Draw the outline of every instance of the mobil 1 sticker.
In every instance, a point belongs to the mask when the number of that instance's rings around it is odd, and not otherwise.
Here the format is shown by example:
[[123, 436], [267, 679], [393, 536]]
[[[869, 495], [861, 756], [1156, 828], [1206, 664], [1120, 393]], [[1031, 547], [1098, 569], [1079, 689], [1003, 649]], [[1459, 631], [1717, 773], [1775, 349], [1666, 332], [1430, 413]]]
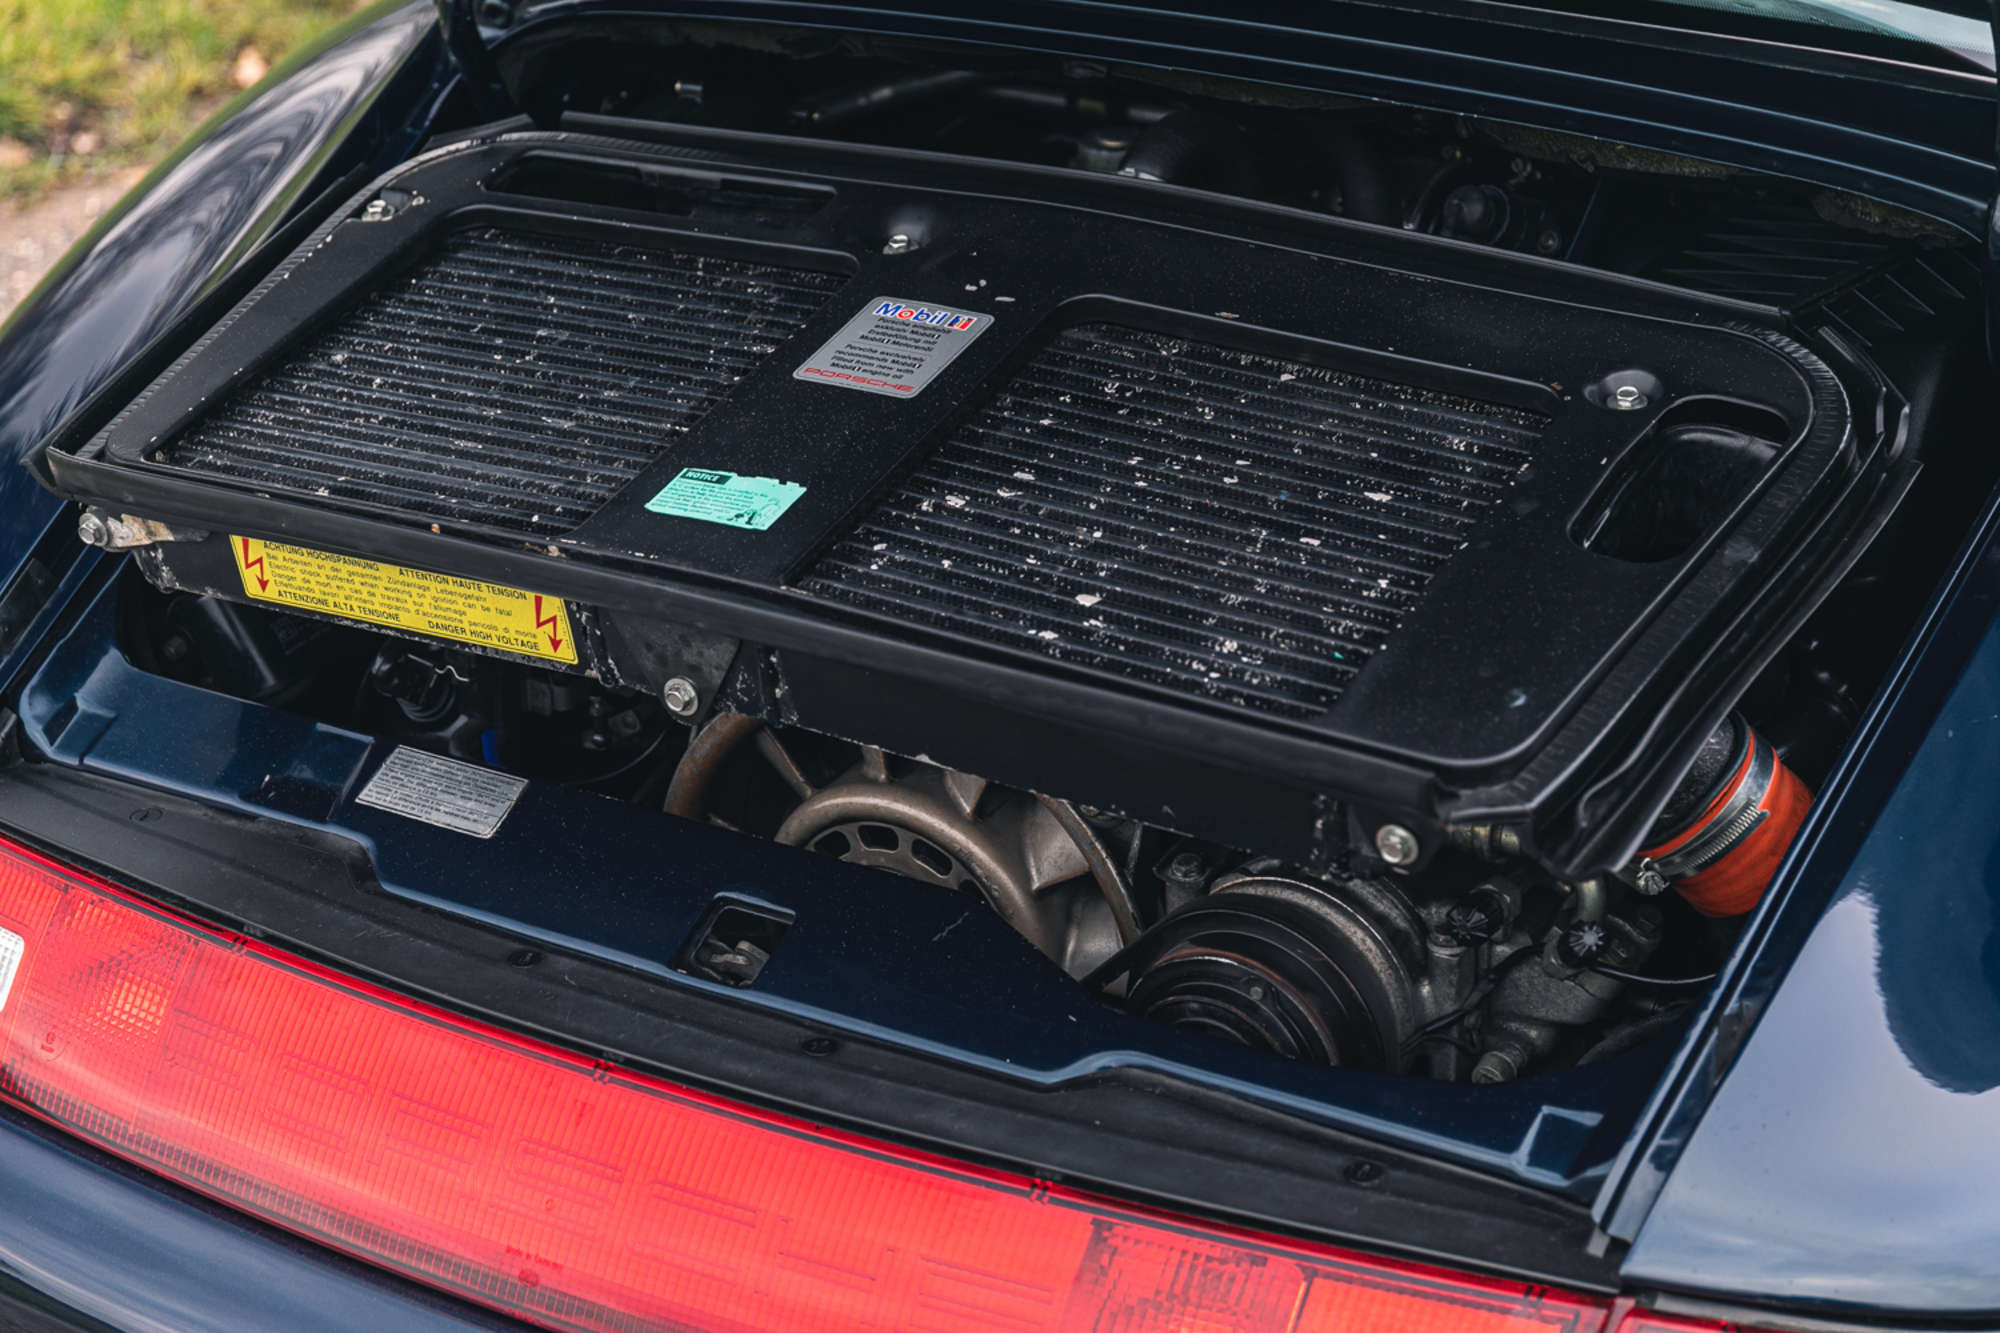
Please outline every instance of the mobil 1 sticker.
[[895, 397], [912, 397], [991, 325], [994, 316], [890, 297], [875, 297], [795, 371], [795, 378]]

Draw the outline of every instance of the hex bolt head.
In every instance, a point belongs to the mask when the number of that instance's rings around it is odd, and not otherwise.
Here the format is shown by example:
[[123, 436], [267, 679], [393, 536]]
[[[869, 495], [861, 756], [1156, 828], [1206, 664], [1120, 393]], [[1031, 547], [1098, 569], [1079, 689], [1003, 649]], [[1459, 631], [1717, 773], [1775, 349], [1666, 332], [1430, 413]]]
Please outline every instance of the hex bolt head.
[[108, 545], [111, 539], [110, 528], [103, 517], [93, 512], [86, 511], [79, 517], [77, 531], [79, 539], [88, 546], [103, 547]]
[[700, 702], [699, 693], [693, 682], [684, 677], [676, 677], [667, 681], [662, 688], [662, 701], [670, 713], [679, 718], [690, 718], [697, 711]]
[[368, 201], [360, 215], [361, 221], [372, 223], [387, 221], [394, 216], [394, 207], [384, 198], [378, 197]]
[[1649, 401], [1646, 394], [1635, 385], [1627, 384], [1615, 388], [1607, 399], [1608, 405], [1615, 410], [1629, 411], [1643, 409]]
[[1416, 863], [1421, 851], [1421, 846], [1416, 836], [1407, 828], [1394, 824], [1384, 824], [1376, 830], [1374, 840], [1377, 854], [1388, 864], [1395, 867], [1405, 867]]
[[916, 244], [912, 237], [905, 233], [897, 233], [888, 237], [881, 251], [886, 255], [897, 255], [909, 253], [917, 248]]

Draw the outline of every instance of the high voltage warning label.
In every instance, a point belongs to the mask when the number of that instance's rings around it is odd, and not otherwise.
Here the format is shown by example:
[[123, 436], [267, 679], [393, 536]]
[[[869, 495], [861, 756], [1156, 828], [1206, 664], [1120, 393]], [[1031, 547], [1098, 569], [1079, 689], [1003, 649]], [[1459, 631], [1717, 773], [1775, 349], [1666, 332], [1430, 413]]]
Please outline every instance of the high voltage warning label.
[[579, 660], [562, 599], [503, 586], [245, 537], [231, 537], [232, 552], [248, 598], [546, 660], [574, 664]]

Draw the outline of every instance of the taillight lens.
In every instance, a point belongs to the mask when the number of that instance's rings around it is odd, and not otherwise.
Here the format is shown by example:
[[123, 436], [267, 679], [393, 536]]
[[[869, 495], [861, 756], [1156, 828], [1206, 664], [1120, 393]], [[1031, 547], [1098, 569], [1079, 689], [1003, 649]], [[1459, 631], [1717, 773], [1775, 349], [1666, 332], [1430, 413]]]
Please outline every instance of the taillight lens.
[[469, 1022], [157, 909], [118, 889], [0, 842], [0, 939], [18, 937], [13, 982], [0, 1001], [0, 1096], [85, 1139], [238, 1208], [394, 1271], [550, 1327], [602, 1330], [897, 1329], [1218, 1333], [1368, 1333], [1433, 1329], [1455, 1333], [1600, 1333], [1610, 1306], [1595, 1299], [1175, 1221], [1018, 1176], [972, 1168], [715, 1099]]

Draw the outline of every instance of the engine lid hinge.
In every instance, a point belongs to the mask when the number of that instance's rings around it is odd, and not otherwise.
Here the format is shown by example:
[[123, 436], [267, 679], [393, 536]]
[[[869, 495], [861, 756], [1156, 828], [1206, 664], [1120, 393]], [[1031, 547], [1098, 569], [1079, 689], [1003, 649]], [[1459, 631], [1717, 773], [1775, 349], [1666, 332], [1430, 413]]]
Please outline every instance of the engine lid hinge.
[[511, 26], [515, 18], [516, 0], [435, 0], [441, 34], [450, 58], [459, 71], [467, 92], [485, 116], [495, 119], [514, 113], [517, 109], [502, 80], [484, 31], [488, 27], [502, 32]]

